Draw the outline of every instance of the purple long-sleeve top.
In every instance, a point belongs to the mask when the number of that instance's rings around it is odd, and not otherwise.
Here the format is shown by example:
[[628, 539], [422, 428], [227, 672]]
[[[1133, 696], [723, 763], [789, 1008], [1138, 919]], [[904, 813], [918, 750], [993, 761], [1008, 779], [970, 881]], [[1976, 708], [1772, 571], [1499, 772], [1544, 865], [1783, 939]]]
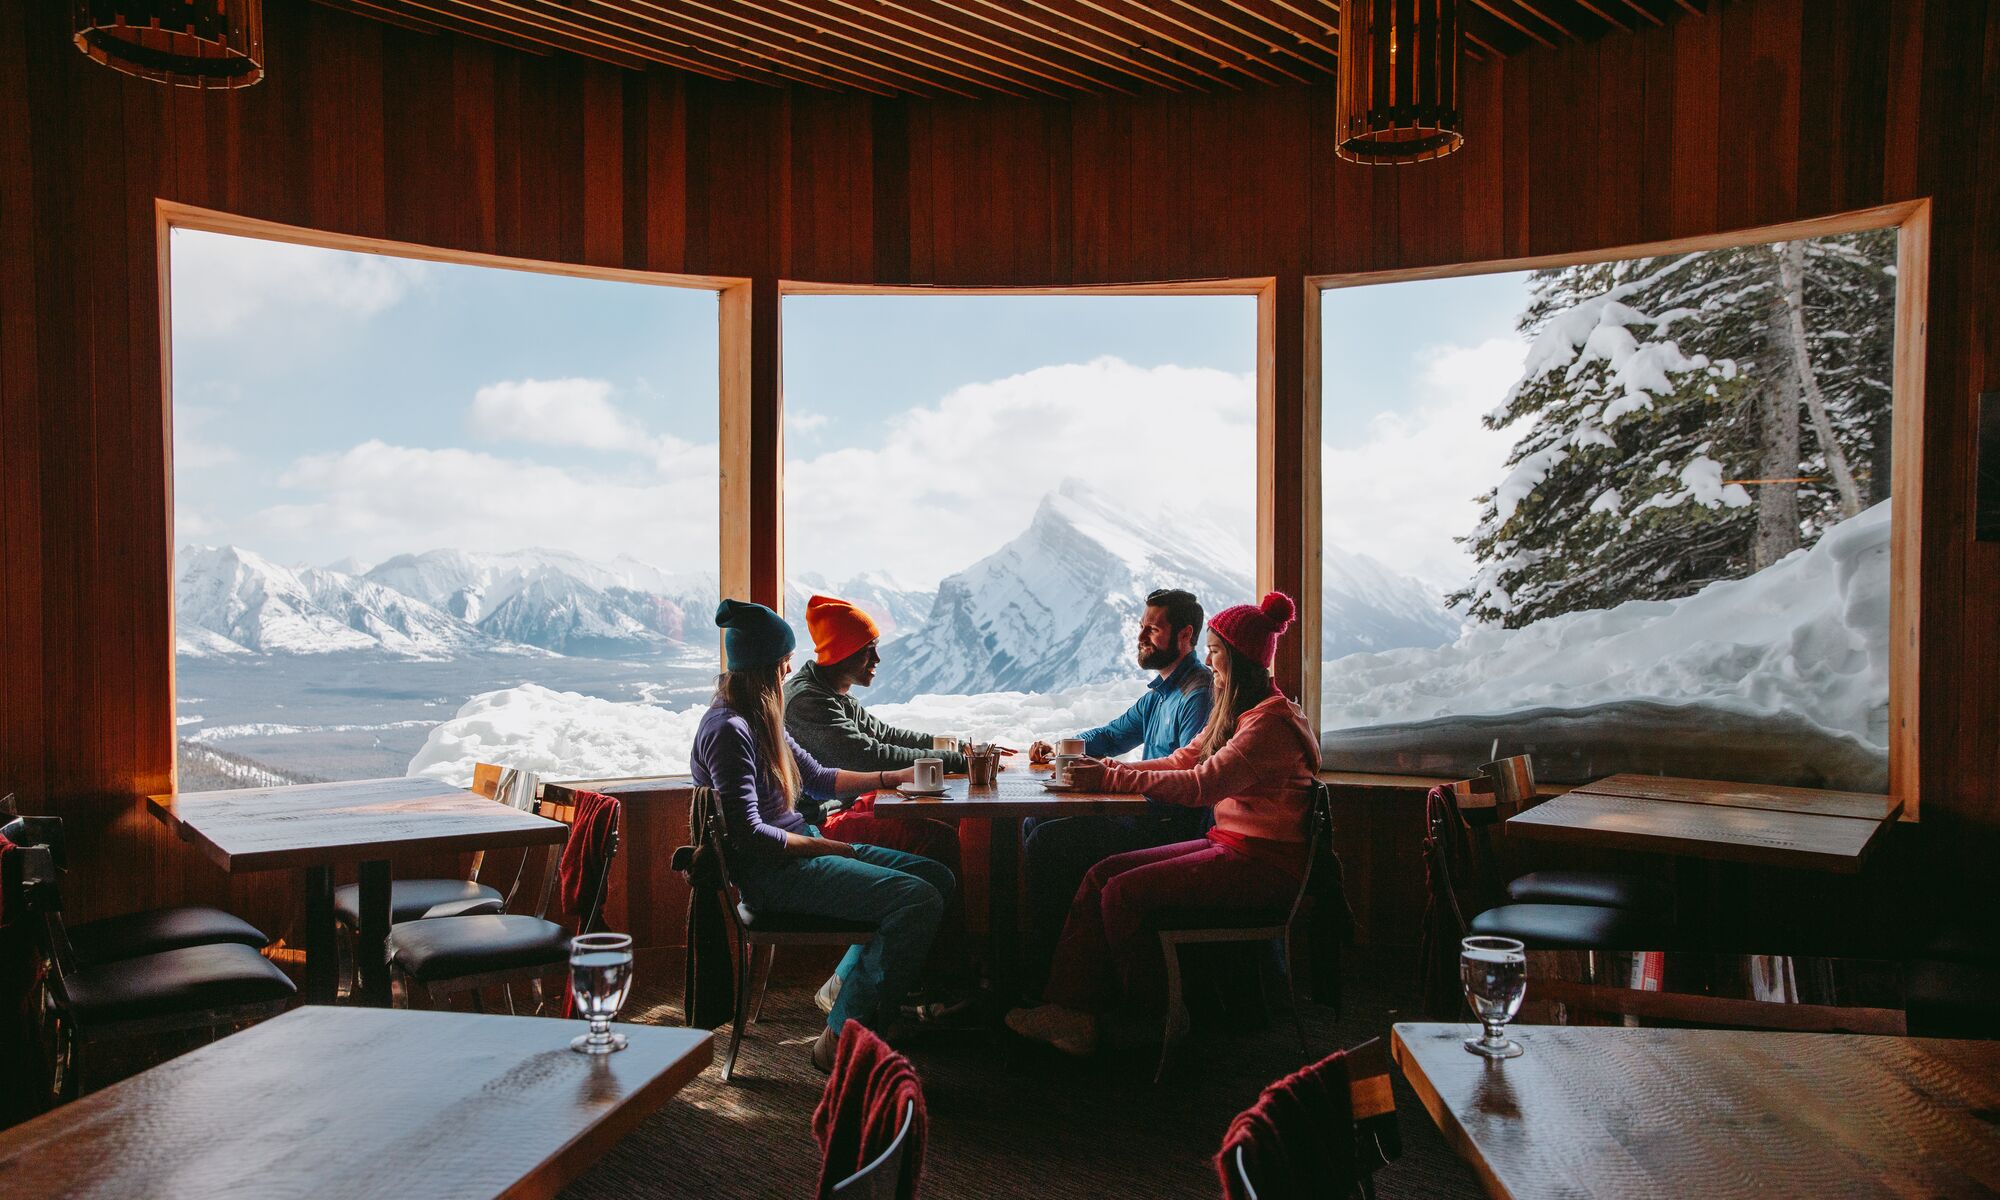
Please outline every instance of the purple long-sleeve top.
[[[692, 749], [691, 774], [694, 785], [712, 788], [722, 802], [730, 844], [750, 852], [774, 854], [782, 850], [788, 833], [807, 834], [807, 822], [796, 809], [782, 805], [773, 776], [759, 759], [754, 736], [744, 716], [719, 702], [708, 709], [698, 727]], [[798, 769], [803, 790], [818, 799], [831, 799], [835, 794], [836, 771], [817, 762], [786, 734]]]

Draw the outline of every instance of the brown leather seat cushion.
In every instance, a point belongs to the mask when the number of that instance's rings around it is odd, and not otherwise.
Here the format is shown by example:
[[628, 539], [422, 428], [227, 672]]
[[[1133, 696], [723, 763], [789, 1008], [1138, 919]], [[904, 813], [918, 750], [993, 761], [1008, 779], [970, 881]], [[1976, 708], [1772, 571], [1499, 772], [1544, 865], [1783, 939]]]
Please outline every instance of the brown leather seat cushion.
[[1609, 872], [1581, 870], [1543, 870], [1526, 874], [1510, 882], [1507, 889], [1508, 899], [1515, 903], [1574, 904], [1639, 910], [1663, 916], [1672, 910], [1671, 891], [1660, 883], [1638, 876]]
[[270, 937], [239, 917], [212, 907], [190, 906], [137, 912], [93, 921], [68, 930], [78, 963], [86, 966], [172, 950], [204, 945], [235, 944], [257, 949], [269, 944]]
[[481, 974], [542, 966], [557, 967], [567, 962], [569, 934], [563, 926], [531, 916], [515, 914], [491, 914], [411, 921], [393, 927], [388, 944], [390, 962], [418, 981], [431, 982]]
[[[410, 879], [392, 881], [390, 898], [391, 924], [423, 919], [433, 906], [476, 900], [491, 900], [491, 912], [499, 912], [504, 902], [502, 894], [492, 887], [459, 879]], [[335, 890], [334, 900], [337, 917], [345, 926], [358, 929], [360, 924], [360, 894], [358, 885], [345, 885]]]
[[188, 947], [81, 968], [64, 980], [71, 1007], [85, 1028], [104, 1023], [174, 1015], [288, 999], [296, 993], [296, 985], [278, 968], [251, 948], [236, 943]]

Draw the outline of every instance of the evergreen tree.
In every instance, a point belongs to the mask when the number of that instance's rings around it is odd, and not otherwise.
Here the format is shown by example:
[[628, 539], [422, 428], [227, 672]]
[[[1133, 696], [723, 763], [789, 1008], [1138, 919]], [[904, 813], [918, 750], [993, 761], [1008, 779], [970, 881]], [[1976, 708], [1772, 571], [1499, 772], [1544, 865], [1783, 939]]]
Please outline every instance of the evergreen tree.
[[1532, 339], [1522, 378], [1485, 422], [1495, 430], [1523, 422], [1504, 481], [1483, 496], [1481, 521], [1467, 540], [1480, 565], [1472, 581], [1451, 597], [1477, 618], [1517, 626], [1560, 613], [1609, 607], [1626, 600], [1682, 597], [1717, 579], [1742, 577], [1809, 543], [1828, 526], [1888, 495], [1889, 387], [1894, 311], [1894, 232], [1880, 232], [1536, 271], [1520, 329]]

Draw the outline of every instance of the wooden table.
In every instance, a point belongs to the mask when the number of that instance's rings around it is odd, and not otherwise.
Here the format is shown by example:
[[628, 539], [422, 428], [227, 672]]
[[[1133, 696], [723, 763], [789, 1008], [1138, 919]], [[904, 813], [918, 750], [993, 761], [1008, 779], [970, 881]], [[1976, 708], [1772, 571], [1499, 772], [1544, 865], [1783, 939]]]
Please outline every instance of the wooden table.
[[304, 869], [306, 897], [307, 1002], [332, 1003], [337, 987], [332, 866], [347, 862], [359, 862], [361, 924], [356, 951], [358, 998], [385, 1007], [391, 998], [383, 947], [390, 925], [390, 852], [459, 851], [552, 844], [565, 840], [567, 826], [426, 778], [400, 778], [149, 796], [150, 811], [228, 873], [291, 868]]
[[1899, 801], [1880, 795], [1627, 774], [1591, 782], [1509, 818], [1506, 828], [1512, 836], [1602, 848], [1658, 852], [1717, 861], [1857, 874], [1877, 840], [1900, 811]]
[[196, 1050], [0, 1134], [0, 1191], [12, 1196], [139, 1197], [297, 1196], [486, 1198], [552, 1196], [710, 1064], [712, 1036], [706, 1031], [620, 1024], [630, 1048], [608, 1056], [585, 1056], [567, 1049], [583, 1022], [454, 1012], [304, 1007]]
[[1836, 1197], [1992, 1197], [2000, 1185], [2000, 1043], [1805, 1033], [1522, 1026], [1507, 1031], [1526, 1048], [1522, 1057], [1495, 1063], [1469, 1054], [1459, 1044], [1476, 1026], [1398, 1023], [1391, 1046], [1396, 1060], [1439, 1127], [1496, 1198]]
[[1043, 787], [1050, 774], [1047, 766], [1024, 766], [1017, 763], [998, 773], [995, 785], [973, 788], [964, 776], [946, 777], [946, 797], [920, 798], [878, 791], [873, 810], [878, 817], [906, 819], [932, 818], [952, 822], [971, 817], [991, 821], [988, 855], [989, 887], [988, 938], [995, 982], [1004, 989], [1016, 980], [1019, 903], [1018, 885], [1021, 822], [1026, 818], [1089, 815], [1144, 815], [1148, 802], [1140, 794], [1052, 792]]

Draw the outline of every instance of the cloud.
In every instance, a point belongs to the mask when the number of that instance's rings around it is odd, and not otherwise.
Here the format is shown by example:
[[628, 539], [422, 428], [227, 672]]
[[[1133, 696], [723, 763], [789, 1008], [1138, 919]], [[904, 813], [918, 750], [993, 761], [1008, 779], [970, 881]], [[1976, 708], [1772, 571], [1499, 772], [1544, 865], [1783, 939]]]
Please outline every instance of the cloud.
[[564, 445], [611, 451], [649, 453], [654, 441], [639, 423], [618, 409], [611, 401], [612, 386], [607, 380], [579, 378], [544, 380], [530, 378], [488, 384], [477, 389], [467, 416], [468, 425], [483, 438], [490, 441], [509, 440], [548, 445]]
[[793, 410], [787, 410], [785, 417], [785, 425], [788, 433], [809, 434], [823, 429], [829, 422], [827, 414]]
[[[1421, 351], [1425, 361], [1419, 373], [1417, 402], [1409, 413], [1381, 412], [1360, 428], [1325, 427], [1322, 466], [1324, 543], [1371, 555], [1395, 569], [1441, 588], [1458, 587], [1471, 575], [1472, 559], [1452, 538], [1470, 533], [1478, 518], [1477, 496], [1505, 475], [1505, 459], [1514, 439], [1511, 433], [1486, 429], [1481, 421], [1520, 375], [1526, 347], [1515, 338], [1495, 337], [1473, 345], [1437, 345]], [[1330, 372], [1327, 389], [1337, 386]]]
[[303, 337], [330, 319], [365, 320], [390, 309], [429, 277], [429, 265], [411, 260], [182, 229], [171, 233], [171, 287], [173, 331], [176, 337], [213, 338], [234, 334], [254, 325], [278, 320]]
[[204, 405], [177, 401], [173, 407], [173, 461], [176, 470], [191, 470], [216, 467], [237, 461], [241, 456], [233, 447], [208, 440], [203, 431], [222, 415], [221, 411]]
[[1026, 526], [1042, 496], [1072, 475], [1133, 503], [1199, 511], [1252, 540], [1255, 508], [1255, 386], [1252, 377], [1207, 368], [1139, 367], [1108, 356], [1088, 363], [1047, 366], [999, 380], [958, 387], [931, 406], [916, 408], [892, 418], [879, 444], [790, 459], [786, 465], [787, 570], [842, 578], [877, 568], [912, 583], [928, 584], [984, 556]]
[[680, 467], [670, 476], [655, 474], [650, 461], [623, 478], [602, 471], [574, 472], [546, 464], [468, 450], [415, 448], [369, 440], [342, 452], [302, 457], [280, 476], [280, 485], [303, 494], [300, 502], [268, 507], [250, 519], [250, 535], [258, 547], [333, 546], [366, 561], [440, 546], [489, 552], [550, 545], [602, 560], [628, 554], [669, 569], [714, 570], [717, 558], [718, 500], [716, 446], [686, 447]]

